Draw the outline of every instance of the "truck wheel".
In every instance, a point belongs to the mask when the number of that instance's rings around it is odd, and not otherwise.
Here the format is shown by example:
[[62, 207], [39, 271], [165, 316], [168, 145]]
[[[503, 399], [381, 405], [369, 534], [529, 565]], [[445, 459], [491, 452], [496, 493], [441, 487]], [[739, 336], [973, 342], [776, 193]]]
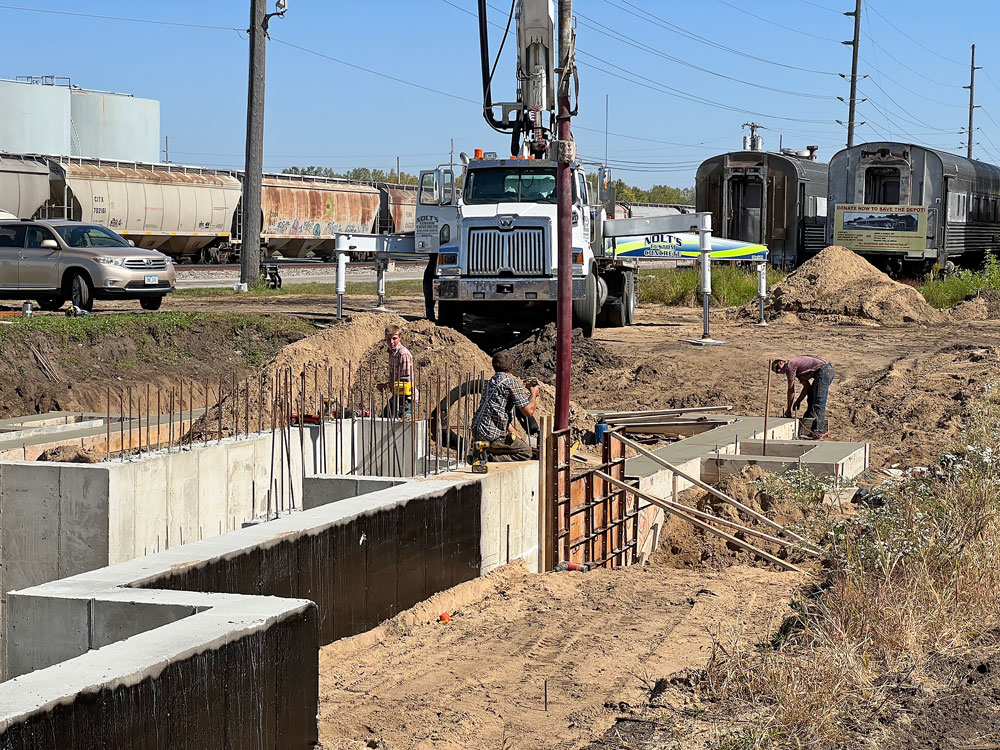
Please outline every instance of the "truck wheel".
[[625, 271], [623, 274], [623, 282], [625, 303], [624, 308], [624, 325], [629, 326], [633, 325], [635, 317], [636, 301], [636, 296], [635, 277], [632, 271]]
[[452, 328], [461, 332], [464, 324], [464, 312], [461, 303], [457, 302], [448, 302], [439, 300], [436, 318], [438, 325]]
[[586, 278], [586, 293], [583, 299], [573, 301], [573, 310], [574, 324], [582, 329], [583, 336], [587, 338], [592, 337], [596, 326], [598, 299], [596, 277], [592, 271]]
[[80, 272], [71, 272], [67, 277], [65, 283], [66, 295], [73, 305], [81, 309], [90, 312], [93, 308], [93, 292], [90, 280], [86, 275]]

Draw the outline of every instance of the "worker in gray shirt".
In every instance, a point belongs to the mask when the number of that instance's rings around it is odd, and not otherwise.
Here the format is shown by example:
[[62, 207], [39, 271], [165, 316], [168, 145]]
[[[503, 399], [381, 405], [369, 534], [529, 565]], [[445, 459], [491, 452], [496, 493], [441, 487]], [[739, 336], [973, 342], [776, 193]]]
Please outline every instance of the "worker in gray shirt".
[[527, 460], [531, 458], [531, 448], [527, 441], [517, 435], [514, 426], [516, 409], [526, 417], [532, 417], [535, 411], [539, 388], [536, 384], [527, 390], [517, 378], [512, 375], [508, 355], [500, 353], [491, 358], [495, 374], [485, 385], [480, 405], [472, 419], [473, 440], [490, 443], [486, 450], [488, 461], [512, 461]]

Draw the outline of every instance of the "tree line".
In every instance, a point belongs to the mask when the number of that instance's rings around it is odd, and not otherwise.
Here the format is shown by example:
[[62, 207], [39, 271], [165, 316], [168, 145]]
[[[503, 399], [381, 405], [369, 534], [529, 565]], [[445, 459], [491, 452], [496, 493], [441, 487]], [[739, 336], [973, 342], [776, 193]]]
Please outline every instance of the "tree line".
[[[357, 167], [341, 172], [328, 167], [312, 166], [302, 167], [292, 166], [281, 171], [285, 174], [289, 174], [344, 179], [360, 182], [379, 182], [412, 185], [418, 184], [419, 176], [403, 171], [397, 176], [395, 170], [372, 169], [365, 167]], [[695, 201], [695, 187], [680, 188], [666, 185], [655, 185], [648, 189], [626, 184], [623, 180], [617, 179], [612, 182], [617, 202], [674, 204], [693, 205]], [[588, 177], [593, 195], [597, 196], [597, 174], [591, 173]]]

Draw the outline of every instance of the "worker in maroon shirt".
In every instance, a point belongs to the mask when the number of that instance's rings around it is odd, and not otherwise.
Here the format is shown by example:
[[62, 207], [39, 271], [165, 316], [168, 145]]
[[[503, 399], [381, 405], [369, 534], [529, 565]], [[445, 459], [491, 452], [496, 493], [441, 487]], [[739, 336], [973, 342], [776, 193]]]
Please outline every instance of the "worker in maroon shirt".
[[[771, 370], [777, 374], [784, 373], [788, 379], [787, 402], [784, 416], [790, 418], [799, 407], [803, 399], [807, 399], [807, 409], [800, 421], [799, 430], [800, 436], [812, 439], [820, 439], [828, 435], [826, 408], [829, 388], [834, 378], [834, 368], [829, 362], [811, 355], [801, 355], [788, 360], [776, 359], [771, 362]], [[802, 390], [797, 400], [794, 399], [795, 383], [796, 379], [802, 384]]]

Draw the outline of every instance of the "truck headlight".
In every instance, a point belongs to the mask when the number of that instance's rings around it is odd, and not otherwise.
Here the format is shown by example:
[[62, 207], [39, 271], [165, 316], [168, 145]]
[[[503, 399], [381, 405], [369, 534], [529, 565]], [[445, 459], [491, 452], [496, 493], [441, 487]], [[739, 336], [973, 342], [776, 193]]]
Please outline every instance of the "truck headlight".
[[94, 259], [100, 264], [122, 266], [124, 265], [124, 258], [116, 257], [98, 257]]
[[439, 264], [442, 265], [456, 265], [458, 262], [458, 253], [443, 253], [440, 255]]

